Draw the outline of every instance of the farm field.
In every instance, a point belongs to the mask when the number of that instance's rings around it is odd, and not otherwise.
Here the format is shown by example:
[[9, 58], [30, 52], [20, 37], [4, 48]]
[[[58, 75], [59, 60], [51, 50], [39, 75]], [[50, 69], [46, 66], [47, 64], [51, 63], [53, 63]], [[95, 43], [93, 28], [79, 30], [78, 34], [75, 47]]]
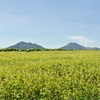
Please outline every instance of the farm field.
[[49, 51], [21, 52], [0, 52], [0, 100], [100, 100], [100, 51], [97, 51], [88, 50], [84, 51]]

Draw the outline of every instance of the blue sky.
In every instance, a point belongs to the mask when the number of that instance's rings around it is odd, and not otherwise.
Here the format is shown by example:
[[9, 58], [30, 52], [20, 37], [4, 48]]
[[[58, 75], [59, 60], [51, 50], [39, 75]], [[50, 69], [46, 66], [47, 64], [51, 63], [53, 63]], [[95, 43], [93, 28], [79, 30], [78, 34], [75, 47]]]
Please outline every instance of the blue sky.
[[0, 48], [8, 47], [9, 46], [21, 41], [36, 43], [48, 48], [56, 48], [61, 47], [69, 43], [70, 42], [76, 42], [80, 44], [85, 46], [100, 47], [100, 0], [0, 0]]

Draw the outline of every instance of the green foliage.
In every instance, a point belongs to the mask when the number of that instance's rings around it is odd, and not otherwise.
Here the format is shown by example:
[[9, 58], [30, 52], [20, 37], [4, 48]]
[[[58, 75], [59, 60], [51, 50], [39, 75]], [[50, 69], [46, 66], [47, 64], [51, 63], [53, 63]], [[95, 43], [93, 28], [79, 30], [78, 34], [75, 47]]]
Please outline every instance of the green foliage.
[[[41, 49], [37, 48], [25, 49], [20, 49], [8, 48], [3, 48], [5, 49], [0, 49], [0, 52], [7, 52], [11, 51], [12, 53], [12, 51], [23, 52], [28, 52], [41, 51], [76, 51], [72, 49], [69, 50], [61, 48], [55, 49], [43, 49], [45, 48]], [[91, 49], [93, 50], [97, 51], [95, 50], [99, 51], [99, 49]], [[86, 50], [88, 50], [87, 48]]]
[[20, 49], [8, 48], [3, 48], [5, 49], [0, 49], [0, 52], [4, 52], [15, 51], [22, 52], [26, 52], [39, 51], [68, 51], [64, 49], [62, 49], [58, 48], [60, 49], [46, 49], [42, 48], [42, 49], [37, 48], [27, 49]]
[[100, 100], [100, 51], [50, 51], [43, 51], [39, 52], [0, 52], [0, 100]]

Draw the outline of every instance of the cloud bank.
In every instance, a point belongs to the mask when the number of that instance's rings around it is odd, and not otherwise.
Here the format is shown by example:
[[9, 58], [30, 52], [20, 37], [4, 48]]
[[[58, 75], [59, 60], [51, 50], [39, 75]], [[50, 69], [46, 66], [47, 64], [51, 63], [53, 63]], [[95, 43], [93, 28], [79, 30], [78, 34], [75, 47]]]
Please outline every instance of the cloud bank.
[[75, 41], [73, 42], [78, 42], [85, 46], [91, 46], [94, 42], [94, 41], [84, 36], [72, 36], [70, 37], [69, 38], [69, 39]]

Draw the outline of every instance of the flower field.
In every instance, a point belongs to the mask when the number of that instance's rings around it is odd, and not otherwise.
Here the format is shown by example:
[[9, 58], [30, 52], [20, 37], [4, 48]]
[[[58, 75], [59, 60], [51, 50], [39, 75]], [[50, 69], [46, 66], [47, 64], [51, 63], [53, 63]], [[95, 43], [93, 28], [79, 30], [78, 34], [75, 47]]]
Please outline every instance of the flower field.
[[100, 100], [100, 51], [86, 50], [83, 51], [45, 51], [25, 52], [0, 52], [0, 100]]

